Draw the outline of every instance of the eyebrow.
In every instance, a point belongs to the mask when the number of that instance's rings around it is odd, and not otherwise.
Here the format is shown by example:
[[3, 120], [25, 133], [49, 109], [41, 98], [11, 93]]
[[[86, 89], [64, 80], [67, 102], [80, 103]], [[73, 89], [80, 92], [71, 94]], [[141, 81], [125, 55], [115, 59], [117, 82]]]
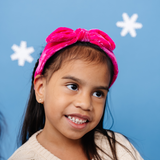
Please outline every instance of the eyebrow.
[[70, 76], [65, 76], [61, 78], [64, 79], [70, 79], [77, 82], [81, 84], [83, 84], [85, 83], [81, 80], [75, 77], [68, 75]]
[[106, 86], [99, 86], [97, 87], [96, 88], [96, 89], [100, 89], [109, 91], [109, 87], [108, 86], [104, 87]]
[[[77, 82], [81, 84], [84, 84], [84, 82], [80, 79], [69, 75], [67, 76], [62, 77], [62, 79], [69, 79]], [[109, 87], [107, 86], [98, 86], [94, 88], [99, 89], [100, 89], [109, 91]]]

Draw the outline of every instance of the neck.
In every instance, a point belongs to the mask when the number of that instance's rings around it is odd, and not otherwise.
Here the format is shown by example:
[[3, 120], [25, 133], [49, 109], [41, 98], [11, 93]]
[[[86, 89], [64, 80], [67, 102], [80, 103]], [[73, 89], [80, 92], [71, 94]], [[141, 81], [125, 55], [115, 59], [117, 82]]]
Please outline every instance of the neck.
[[57, 157], [61, 159], [65, 159], [68, 160], [77, 159], [77, 154], [78, 155], [81, 155], [78, 158], [78, 159], [82, 159], [87, 160], [87, 157], [84, 150], [83, 149], [82, 142], [81, 144], [81, 139], [77, 140], [73, 140], [65, 137], [59, 134], [51, 133], [53, 132], [49, 131], [44, 127], [44, 128], [40, 134], [37, 137], [38, 142], [46, 149], [50, 152]]
[[76, 148], [74, 147], [82, 148], [81, 139], [75, 139], [77, 140], [71, 139], [70, 139], [64, 136], [57, 131], [55, 129], [54, 132], [51, 130], [50, 130], [45, 126], [41, 133], [37, 136], [37, 140], [41, 143], [39, 144], [42, 144], [42, 146], [48, 144], [51, 146], [57, 146], [55, 147], [63, 149], [65, 150], [69, 148], [73, 148], [71, 147]]

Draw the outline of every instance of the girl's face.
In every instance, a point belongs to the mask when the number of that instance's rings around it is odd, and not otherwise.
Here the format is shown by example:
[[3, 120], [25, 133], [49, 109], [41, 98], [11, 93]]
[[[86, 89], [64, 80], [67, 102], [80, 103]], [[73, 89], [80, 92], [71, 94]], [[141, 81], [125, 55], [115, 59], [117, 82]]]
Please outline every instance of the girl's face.
[[105, 64], [101, 64], [89, 63], [82, 60], [75, 60], [73, 61], [67, 62], [57, 71], [53, 74], [49, 82], [46, 82], [46, 79], [38, 77], [35, 80], [35, 87], [37, 102], [41, 97], [41, 101], [44, 105], [46, 119], [45, 124], [44, 130], [47, 131], [56, 138], [60, 136], [70, 139], [75, 140], [81, 139], [80, 138], [97, 126], [102, 116], [104, 109], [106, 97], [108, 92], [107, 90], [110, 80], [110, 74], [108, 66]]

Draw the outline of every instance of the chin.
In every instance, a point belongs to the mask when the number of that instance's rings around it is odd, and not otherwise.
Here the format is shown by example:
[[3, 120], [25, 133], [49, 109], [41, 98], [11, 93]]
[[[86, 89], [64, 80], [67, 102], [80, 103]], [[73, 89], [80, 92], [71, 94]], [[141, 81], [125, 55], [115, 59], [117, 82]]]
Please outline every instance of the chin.
[[78, 140], [82, 138], [86, 133], [81, 134], [83, 133], [74, 133], [72, 134], [66, 135], [67, 138], [73, 140]]

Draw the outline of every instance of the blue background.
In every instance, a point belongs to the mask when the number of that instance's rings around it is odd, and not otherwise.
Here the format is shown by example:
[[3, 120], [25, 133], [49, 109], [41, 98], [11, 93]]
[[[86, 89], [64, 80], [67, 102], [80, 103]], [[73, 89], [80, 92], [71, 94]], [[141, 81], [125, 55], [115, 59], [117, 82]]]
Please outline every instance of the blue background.
[[[134, 145], [138, 149], [145, 160], [155, 160], [159, 159], [160, 143], [160, 115], [160, 52], [160, 31], [159, 33], [160, 20], [159, 22], [160, 12], [159, 8], [160, 4], [160, 0], [120, 0], [114, 0], [110, 1], [106, 0], [81, 0], [77, 1], [73, 0], [26, 0], [0, 0], [0, 67], [1, 71], [0, 78], [0, 109], [4, 115], [7, 123], [7, 130], [2, 142], [3, 152], [6, 160], [16, 149], [16, 137], [18, 133], [22, 115], [29, 95], [31, 75], [35, 63], [40, 53], [45, 45], [45, 39], [52, 31], [61, 26], [69, 27], [75, 29], [80, 27], [88, 29], [97, 28], [106, 32], [116, 43], [116, 48], [114, 52], [117, 58], [119, 66], [119, 75], [109, 94], [109, 103], [115, 122], [112, 130], [123, 133], [134, 141]], [[137, 22], [141, 23], [144, 27], [136, 30], [137, 35], [134, 39], [129, 33], [124, 38], [120, 34], [122, 28], [117, 27], [116, 24], [119, 21], [123, 21], [122, 15], [125, 11], [131, 17], [134, 13], [138, 14]], [[35, 59], [32, 63], [25, 62], [24, 66], [18, 66], [18, 60], [12, 61], [10, 57], [14, 52], [11, 48], [13, 44], [19, 46], [21, 41], [27, 41], [27, 47], [34, 47], [35, 52], [30, 55]], [[105, 122], [105, 127], [108, 127]]]

